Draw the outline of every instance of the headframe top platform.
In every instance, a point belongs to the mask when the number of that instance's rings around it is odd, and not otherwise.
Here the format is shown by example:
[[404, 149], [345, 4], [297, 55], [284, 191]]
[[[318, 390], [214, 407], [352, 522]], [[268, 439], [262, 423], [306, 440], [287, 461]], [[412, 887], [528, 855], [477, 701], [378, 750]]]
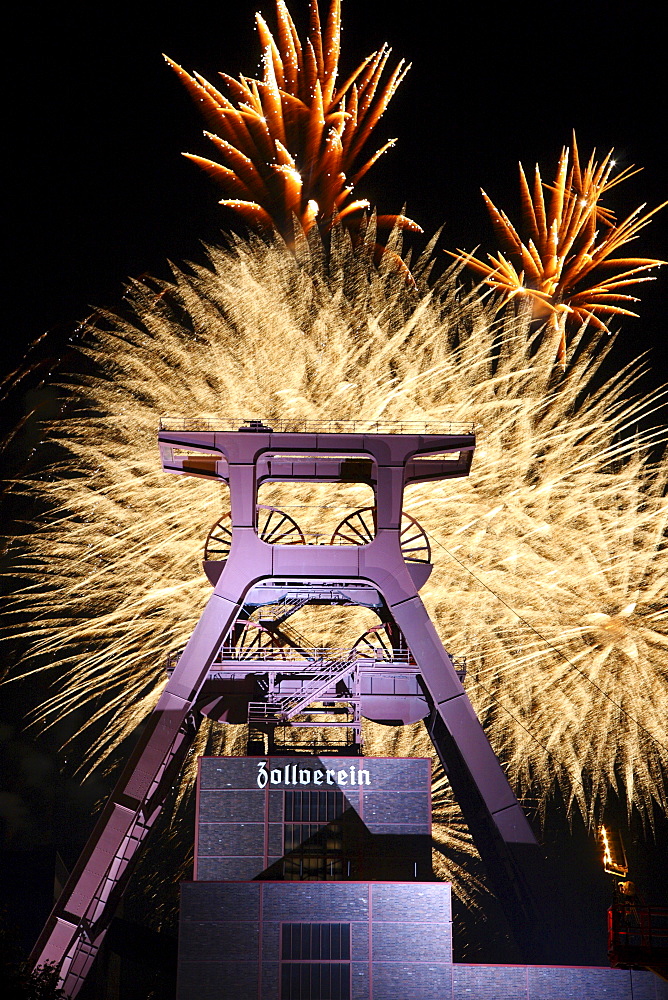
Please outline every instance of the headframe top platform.
[[262, 420], [241, 417], [204, 415], [195, 417], [186, 417], [175, 415], [166, 415], [160, 418], [159, 431], [257, 432], [268, 431], [273, 433], [383, 435], [412, 435], [475, 434], [475, 424], [471, 422], [436, 422], [377, 420], [364, 420], [329, 418], [310, 419], [294, 418], [283, 418], [271, 421], [271, 426]]
[[384, 478], [379, 468], [403, 470], [401, 485], [468, 476], [477, 442], [473, 425], [455, 424], [437, 426], [415, 422], [313, 421], [276, 421], [270, 425], [261, 420], [251, 420], [241, 424], [234, 419], [164, 417], [160, 422], [159, 441], [163, 469], [168, 472], [230, 482], [230, 465], [255, 466], [257, 482], [318, 481], [366, 483], [376, 488]]

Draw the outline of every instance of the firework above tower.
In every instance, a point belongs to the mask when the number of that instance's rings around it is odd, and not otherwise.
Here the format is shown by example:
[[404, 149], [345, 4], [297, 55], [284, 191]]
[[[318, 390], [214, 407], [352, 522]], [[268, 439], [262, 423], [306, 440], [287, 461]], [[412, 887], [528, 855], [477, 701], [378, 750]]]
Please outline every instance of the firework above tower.
[[521, 224], [517, 229], [505, 213], [499, 210], [486, 193], [482, 192], [500, 248], [497, 254], [489, 254], [489, 264], [462, 250], [451, 255], [463, 262], [505, 301], [519, 295], [530, 300], [533, 317], [545, 324], [546, 334], [561, 365], [566, 364], [567, 330], [574, 332], [590, 323], [595, 333], [610, 333], [610, 323], [614, 317], [639, 315], [629, 307], [639, 300], [628, 291], [640, 283], [654, 279], [648, 272], [666, 262], [658, 259], [642, 257], [619, 257], [613, 255], [636, 239], [637, 235], [668, 202], [644, 213], [642, 205], [620, 222], [616, 222], [614, 213], [599, 201], [606, 193], [639, 171], [630, 166], [614, 174], [616, 164], [611, 151], [598, 163], [593, 152], [585, 168], [581, 167], [576, 137], [573, 133], [572, 149], [563, 148], [553, 184], [544, 184], [537, 164], [532, 188], [520, 163]]
[[[220, 203], [238, 213], [251, 228], [265, 230], [275, 229], [289, 242], [293, 241], [295, 224], [305, 233], [317, 225], [324, 232], [337, 222], [356, 236], [368, 217], [370, 202], [355, 195], [356, 185], [396, 140], [390, 140], [370, 154], [367, 143], [408, 70], [402, 59], [387, 75], [385, 71], [392, 52], [385, 46], [368, 56], [344, 81], [338, 81], [341, 43], [341, 0], [332, 0], [323, 31], [317, 0], [311, 0], [308, 36], [303, 43], [283, 0], [276, 0], [277, 31], [274, 37], [261, 14], [255, 15], [262, 51], [263, 79], [254, 79], [242, 75], [238, 81], [220, 72], [228, 97], [197, 73], [190, 75], [167, 56], [167, 62], [175, 70], [206, 119], [210, 131], [205, 132], [222, 162], [191, 154], [183, 154], [205, 170], [226, 194]], [[380, 215], [375, 219], [378, 229], [400, 228], [421, 231], [418, 225], [403, 215]]]

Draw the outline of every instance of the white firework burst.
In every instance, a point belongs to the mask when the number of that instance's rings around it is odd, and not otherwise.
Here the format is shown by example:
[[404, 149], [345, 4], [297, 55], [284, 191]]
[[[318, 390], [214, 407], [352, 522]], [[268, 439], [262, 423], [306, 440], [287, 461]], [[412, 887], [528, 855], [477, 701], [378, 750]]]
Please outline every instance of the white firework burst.
[[[435, 569], [422, 594], [448, 650], [468, 660], [467, 690], [518, 793], [544, 803], [556, 787], [590, 819], [600, 810], [611, 787], [649, 814], [654, 800], [665, 808], [668, 635], [665, 464], [647, 456], [666, 433], [641, 429], [657, 398], [633, 399], [634, 369], [602, 384], [597, 372], [607, 351], [579, 344], [564, 374], [554, 372], [548, 352], [531, 333], [530, 316], [462, 294], [451, 275], [426, 288], [433, 247], [413, 269], [418, 287], [411, 287], [386, 254], [384, 270], [373, 267], [368, 243], [352, 248], [346, 235], [335, 228], [327, 255], [313, 234], [289, 251], [279, 240], [241, 242], [210, 252], [210, 265], [175, 269], [172, 283], [133, 282], [123, 316], [99, 315], [87, 325], [80, 346], [85, 359], [80, 375], [61, 378], [63, 413], [46, 431], [56, 463], [14, 486], [29, 511], [41, 510], [28, 531], [12, 541], [8, 571], [19, 579], [13, 609], [29, 652], [17, 673], [41, 671], [49, 694], [36, 713], [44, 724], [85, 707], [87, 719], [77, 735], [89, 767], [112, 753], [154, 704], [164, 683], [165, 654], [187, 642], [209, 593], [200, 565], [202, 540], [227, 505], [223, 487], [162, 474], [156, 443], [157, 418], [164, 413], [316, 418], [474, 420], [479, 426], [477, 455], [469, 479], [409, 489], [405, 508], [420, 520], [432, 539]], [[401, 731], [369, 726], [366, 751], [431, 753], [422, 725]], [[467, 854], [473, 849], [441, 792], [435, 841]], [[240, 752], [239, 731], [207, 723], [198, 737], [198, 752]], [[334, 617], [318, 641], [348, 641], [345, 622]], [[453, 863], [438, 862], [439, 874], [453, 876], [463, 895], [475, 893]], [[265, 502], [287, 500], [286, 487], [274, 486]], [[313, 499], [306, 485], [299, 496], [303, 506]]]

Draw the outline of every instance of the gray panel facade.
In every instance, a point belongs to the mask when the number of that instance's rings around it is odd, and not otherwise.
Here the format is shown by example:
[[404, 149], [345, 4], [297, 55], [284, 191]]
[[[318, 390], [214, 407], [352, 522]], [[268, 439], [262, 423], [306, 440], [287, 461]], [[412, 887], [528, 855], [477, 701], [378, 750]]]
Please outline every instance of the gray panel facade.
[[352, 1000], [368, 1000], [372, 996], [389, 1000], [430, 1000], [451, 993], [452, 971], [450, 885], [446, 883], [418, 883], [396, 884], [345, 882], [276, 882], [261, 881], [246, 883], [186, 883], [182, 886], [177, 1000], [237, 1000], [257, 997], [261, 1000], [280, 1000], [280, 925], [291, 923], [345, 923], [351, 926], [350, 978]]
[[453, 964], [453, 1000], [668, 1000], [668, 984], [649, 972], [645, 972], [592, 967], [505, 966]]
[[[431, 761], [423, 759], [316, 757], [202, 758], [199, 772], [195, 881], [182, 885], [177, 1000], [287, 1000], [283, 988], [286, 960], [282, 935], [294, 934], [290, 927], [341, 925], [350, 928], [350, 951], [345, 966], [350, 1000], [668, 1000], [668, 985], [650, 973], [596, 968], [466, 965], [452, 962], [451, 885], [434, 881], [430, 860], [431, 802]], [[300, 791], [332, 792], [313, 828], [320, 831], [335, 814], [344, 856], [352, 859], [353, 873], [343, 865], [331, 880], [290, 880], [285, 864], [286, 828], [305, 823]], [[355, 863], [365, 870], [365, 878], [354, 878]]]
[[576, 1000], [668, 1000], [668, 985], [649, 973], [596, 968], [464, 965], [452, 963], [450, 889], [449, 883], [405, 883], [307, 882], [295, 883], [258, 881], [247, 883], [185, 883], [182, 887], [177, 1000], [281, 1000], [281, 924], [341, 922], [351, 926], [350, 980], [352, 1000]]
[[340, 792], [344, 799], [346, 836], [351, 846], [351, 856], [359, 858], [362, 868], [349, 874], [365, 879], [431, 877], [431, 760], [418, 758], [302, 757], [201, 758], [199, 772], [195, 880], [240, 880], [260, 877], [277, 878], [277, 871], [269, 870], [282, 855], [285, 792]]

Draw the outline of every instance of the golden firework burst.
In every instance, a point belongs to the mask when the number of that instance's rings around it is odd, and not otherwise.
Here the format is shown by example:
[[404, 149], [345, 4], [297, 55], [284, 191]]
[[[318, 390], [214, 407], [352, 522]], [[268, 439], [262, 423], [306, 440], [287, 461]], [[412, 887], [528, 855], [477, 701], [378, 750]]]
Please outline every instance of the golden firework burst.
[[[402, 59], [388, 76], [385, 71], [391, 53], [387, 45], [370, 55], [342, 82], [338, 83], [341, 40], [341, 0], [332, 0], [323, 32], [316, 0], [310, 1], [310, 25], [306, 41], [301, 41], [284, 1], [276, 0], [277, 31], [274, 37], [260, 13], [255, 16], [262, 49], [263, 80], [241, 76], [238, 81], [221, 72], [228, 97], [198, 74], [191, 75], [167, 58], [209, 123], [208, 136], [222, 162], [191, 154], [184, 154], [205, 170], [227, 193], [220, 203], [236, 211], [252, 228], [277, 229], [289, 243], [293, 237], [294, 219], [305, 233], [316, 225], [326, 230], [336, 221], [357, 233], [366, 218], [369, 202], [356, 196], [354, 187], [395, 140], [390, 140], [370, 155], [366, 150], [372, 133], [409, 68]], [[404, 215], [389, 215], [376, 218], [378, 228], [421, 229]]]
[[[428, 290], [411, 288], [389, 268], [375, 270], [366, 251], [335, 226], [326, 265], [316, 232], [294, 244], [238, 241], [232, 250], [211, 250], [210, 266], [176, 270], [171, 284], [133, 283], [129, 293], [131, 314], [90, 323], [83, 344], [90, 373], [64, 381], [65, 412], [48, 430], [62, 457], [46, 482], [39, 473], [15, 486], [27, 509], [48, 509], [27, 534], [13, 540], [13, 573], [20, 578], [14, 607], [29, 653], [20, 670], [40, 670], [49, 693], [37, 714], [44, 724], [85, 708], [87, 715], [79, 736], [89, 766], [112, 753], [152, 707], [163, 685], [166, 654], [186, 643], [210, 591], [200, 565], [202, 542], [228, 503], [222, 487], [162, 474], [154, 436], [161, 412], [265, 417], [470, 420], [481, 424], [476, 460], [470, 478], [407, 491], [406, 506], [430, 534], [436, 567], [422, 595], [449, 651], [469, 659], [468, 692], [519, 794], [546, 801], [556, 786], [589, 818], [599, 812], [609, 788], [617, 788], [647, 813], [655, 800], [666, 808], [664, 722], [668, 709], [666, 670], [668, 640], [665, 464], [650, 462], [646, 451], [667, 433], [635, 430], [657, 399], [632, 400], [633, 370], [596, 389], [598, 344], [584, 344], [564, 376], [555, 377], [546, 361], [550, 344], [532, 341], [529, 310], [497, 312], [473, 295], [463, 299], [450, 277]], [[235, 728], [205, 724], [197, 749], [218, 752], [236, 739]], [[336, 616], [317, 636], [317, 644], [345, 645], [360, 634]], [[267, 487], [266, 504], [295, 503], [286, 486]], [[307, 485], [300, 491], [298, 519], [318, 500]], [[372, 745], [391, 753], [399, 735], [388, 729]], [[330, 503], [345, 508], [352, 498], [333, 491]], [[418, 283], [431, 254], [413, 269]], [[414, 751], [427, 752], [424, 732]]]
[[[482, 192], [500, 247], [498, 254], [488, 254], [488, 263], [461, 249], [451, 255], [466, 263], [506, 300], [520, 294], [531, 299], [534, 318], [547, 319], [548, 335], [553, 342], [558, 361], [563, 365], [566, 357], [567, 327], [574, 331], [589, 322], [594, 332], [608, 332], [611, 319], [618, 316], [638, 316], [629, 305], [639, 300], [627, 290], [640, 283], [654, 279], [646, 272], [666, 262], [654, 258], [613, 256], [632, 241], [666, 203], [648, 212], [641, 206], [620, 222], [615, 222], [614, 213], [599, 201], [611, 189], [639, 171], [630, 166], [614, 175], [613, 150], [599, 164], [593, 152], [585, 168], [581, 167], [576, 138], [573, 134], [572, 151], [565, 147], [562, 151], [553, 185], [544, 185], [537, 164], [532, 189], [520, 162], [521, 226], [516, 228], [505, 213], [498, 209], [486, 193]], [[550, 193], [546, 204], [545, 189]]]

